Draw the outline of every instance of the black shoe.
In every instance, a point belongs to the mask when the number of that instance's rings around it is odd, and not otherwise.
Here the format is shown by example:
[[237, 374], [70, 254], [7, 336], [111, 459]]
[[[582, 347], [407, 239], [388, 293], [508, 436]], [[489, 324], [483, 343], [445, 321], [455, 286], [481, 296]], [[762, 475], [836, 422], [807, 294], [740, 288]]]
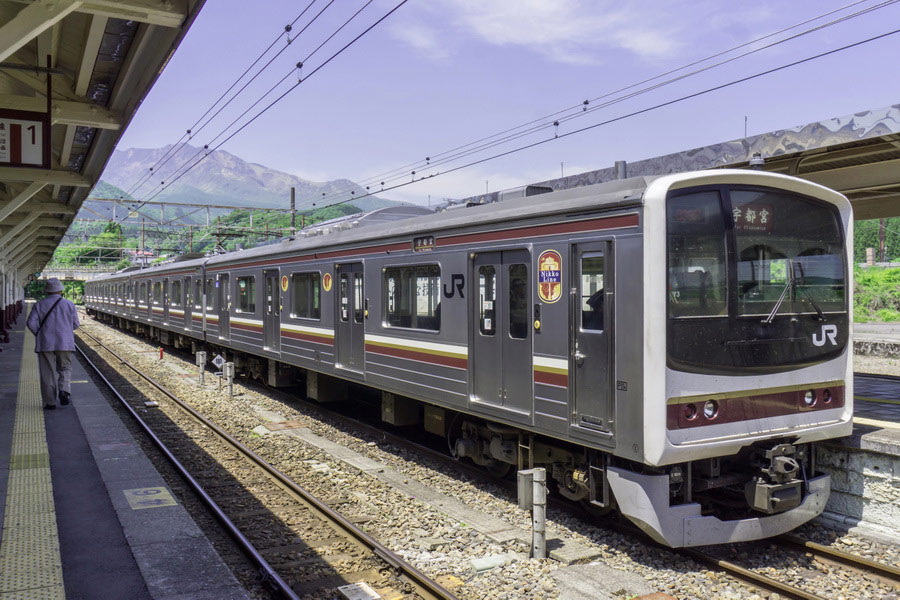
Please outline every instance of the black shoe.
[[56, 409], [56, 405], [44, 405], [43, 408], [45, 410], [54, 410]]
[[71, 396], [69, 392], [59, 391], [59, 399], [60, 405], [66, 406], [70, 404], [70, 400]]

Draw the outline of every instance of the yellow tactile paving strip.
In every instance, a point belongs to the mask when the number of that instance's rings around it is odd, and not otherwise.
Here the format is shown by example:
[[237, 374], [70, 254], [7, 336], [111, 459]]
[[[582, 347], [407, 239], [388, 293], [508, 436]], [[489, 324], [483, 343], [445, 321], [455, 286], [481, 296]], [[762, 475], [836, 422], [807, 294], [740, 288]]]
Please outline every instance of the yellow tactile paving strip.
[[11, 454], [5, 513], [0, 550], [0, 600], [26, 599], [31, 600], [48, 600], [65, 599], [65, 595], [46, 438], [33, 336], [26, 334], [22, 355]]

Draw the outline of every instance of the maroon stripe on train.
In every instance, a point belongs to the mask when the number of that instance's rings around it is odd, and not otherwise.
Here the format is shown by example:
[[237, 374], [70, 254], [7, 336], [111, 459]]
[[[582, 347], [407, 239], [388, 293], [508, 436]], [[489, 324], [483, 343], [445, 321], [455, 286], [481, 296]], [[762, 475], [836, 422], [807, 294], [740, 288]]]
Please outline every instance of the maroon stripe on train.
[[436, 246], [444, 246], [482, 242], [565, 234], [628, 227], [635, 227], [639, 225], [638, 215], [634, 214], [620, 216], [599, 218], [581, 221], [521, 227], [496, 231], [457, 235], [437, 238]]
[[230, 327], [234, 329], [238, 329], [258, 333], [262, 332], [263, 328], [261, 325], [253, 325], [230, 322]]
[[193, 270], [182, 270], [184, 271], [166, 272], [160, 272], [151, 274], [143, 275], [137, 275], [133, 277], [136, 279], [144, 279], [157, 278], [159, 279], [166, 278], [177, 275], [192, 275], [197, 273]]
[[264, 259], [236, 264], [211, 267], [206, 270], [211, 271], [217, 271], [227, 269], [239, 269], [257, 266], [265, 266], [308, 261], [314, 260], [357, 256], [410, 250], [411, 246], [409, 242], [398, 243], [369, 246], [344, 250], [306, 254], [278, 259]]
[[372, 353], [435, 364], [462, 369], [466, 369], [468, 364], [467, 358], [445, 356], [377, 345], [366, 343], [365, 350]]
[[[794, 391], [768, 394], [751, 395], [744, 397], [722, 399], [716, 400], [718, 404], [718, 413], [711, 419], [707, 419], [703, 413], [704, 400], [685, 404], [667, 405], [667, 426], [668, 430], [691, 428], [804, 413], [844, 407], [845, 386], [812, 387]], [[806, 406], [803, 399], [805, 393], [811, 389], [815, 394], [816, 400], [812, 407]], [[824, 393], [826, 389], [831, 393], [831, 402], [824, 402]], [[690, 407], [694, 407], [693, 417], [689, 419]]]
[[282, 331], [282, 337], [298, 340], [322, 344], [325, 345], [333, 346], [334, 342], [333, 338], [329, 338], [297, 332]]
[[534, 382], [564, 388], [568, 388], [568, 374], [562, 374], [552, 373], [534, 370]]

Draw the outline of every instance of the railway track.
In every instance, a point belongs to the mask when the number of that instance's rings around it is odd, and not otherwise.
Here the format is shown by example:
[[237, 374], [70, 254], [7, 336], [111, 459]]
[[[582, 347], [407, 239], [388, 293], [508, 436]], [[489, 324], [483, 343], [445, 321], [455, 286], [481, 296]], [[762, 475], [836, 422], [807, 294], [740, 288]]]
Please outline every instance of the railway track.
[[[471, 477], [475, 477], [503, 486], [512, 494], [516, 494], [516, 484], [508, 479], [498, 479], [483, 469], [472, 464], [460, 461], [434, 448], [414, 442], [400, 435], [396, 435], [380, 427], [330, 409], [323, 405], [305, 400], [278, 390], [266, 388], [267, 393], [301, 405], [308, 411], [351, 425], [355, 429], [362, 430], [381, 437], [390, 444], [425, 455]], [[851, 569], [863, 576], [872, 576], [900, 590], [900, 568], [880, 563], [788, 534], [767, 541], [786, 549], [797, 550], [815, 557], [818, 561]], [[659, 544], [661, 550], [680, 554], [727, 574], [755, 588], [768, 592], [775, 592], [786, 598], [801, 600], [830, 600], [829, 597], [819, 595], [744, 567], [736, 562], [723, 559], [707, 552], [693, 549], [673, 549]], [[605, 524], [616, 531], [630, 535], [644, 537], [643, 533], [631, 525], [610, 522]], [[578, 510], [580, 506], [564, 499], [551, 497], [550, 501], [553, 506], [571, 511]], [[648, 539], [647, 544], [655, 544]]]
[[[105, 362], [129, 369], [150, 387], [159, 400], [177, 408], [195, 422], [196, 439], [202, 440], [202, 455], [207, 452], [207, 444], [217, 444], [230, 457], [227, 478], [223, 480], [221, 472], [210, 478], [208, 461], [195, 477], [183, 463], [190, 463], [198, 442], [186, 440], [180, 426], [157, 416], [155, 424], [140, 416], [133, 406], [79, 346], [78, 351], [182, 475], [245, 553], [257, 566], [263, 580], [283, 598], [334, 596], [337, 586], [363, 581], [384, 594], [429, 600], [456, 600], [456, 596], [374, 539], [346, 518], [315, 497], [191, 407], [83, 328], [79, 333], [91, 343], [80, 340], [97, 354], [105, 353], [113, 359]], [[205, 478], [210, 482], [205, 486], [199, 481]], [[253, 490], [250, 498], [245, 490]]]
[[[265, 388], [265, 394], [302, 406], [304, 410], [319, 416], [344, 423], [356, 430], [364, 430], [390, 444], [428, 457], [450, 466], [454, 469], [482, 479], [507, 486], [511, 493], [515, 495], [515, 485], [508, 481], [498, 481], [481, 469], [458, 461], [439, 451], [394, 434], [382, 428], [332, 410], [320, 404], [303, 400], [294, 395], [270, 388]], [[784, 536], [766, 541], [784, 548], [785, 552], [800, 552], [818, 562], [851, 570], [863, 577], [873, 577], [896, 590], [900, 588], [900, 570], [890, 565], [885, 565], [792, 536]], [[675, 550], [659, 545], [661, 551], [679, 553], [713, 569], [725, 573], [749, 586], [769, 593], [776, 592], [782, 597], [806, 600], [817, 600], [833, 597], [820, 595], [741, 565], [741, 559], [730, 560], [699, 550]], [[607, 523], [600, 523], [620, 532], [643, 537], [642, 533], [630, 526], [619, 526]], [[557, 507], [565, 505], [567, 510], [572, 510], [572, 504], [560, 502], [554, 503]], [[265, 387], [251, 382], [248, 386], [259, 391]], [[735, 546], [740, 551], [745, 546]]]

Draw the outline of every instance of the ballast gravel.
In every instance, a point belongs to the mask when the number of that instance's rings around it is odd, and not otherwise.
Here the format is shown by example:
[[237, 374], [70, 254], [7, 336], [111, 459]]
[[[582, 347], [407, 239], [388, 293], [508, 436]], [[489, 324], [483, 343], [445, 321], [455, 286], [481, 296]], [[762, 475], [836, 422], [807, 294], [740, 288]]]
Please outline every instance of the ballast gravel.
[[[431, 460], [303, 410], [300, 405], [287, 403], [236, 382], [234, 398], [218, 388], [209, 373], [202, 389], [194, 376], [197, 368], [189, 361], [167, 353], [162, 361], [146, 350], [153, 347], [136, 337], [89, 320], [86, 329], [261, 456], [401, 556], [464, 600], [488, 600], [609, 598], [618, 600], [655, 590], [683, 600], [717, 598], [757, 600], [781, 596], [756, 590], [677, 554], [646, 543], [644, 539], [626, 536], [586, 522], [583, 518], [551, 508], [547, 512], [547, 539], [569, 539], [597, 550], [597, 560], [570, 568], [550, 559], [529, 559], [529, 545], [516, 539], [498, 544], [468, 525], [357, 470], [293, 436], [256, 433], [269, 421], [261, 416], [274, 413], [289, 421], [300, 421], [315, 434], [388, 466], [446, 495], [530, 533], [531, 517], [505, 489], [466, 478]], [[811, 592], [835, 599], [899, 599], [897, 591], [847, 570], [822, 565], [801, 552], [774, 551], [767, 542], [716, 547], [716, 554], [779, 580], [796, 584]], [[812, 523], [799, 532], [810, 539], [881, 562], [900, 564], [898, 545], [877, 542], [855, 535], [843, 535]], [[590, 573], [593, 564], [600, 579], [587, 597], [560, 583]], [[634, 588], [606, 589], [603, 574], [610, 568], [623, 574], [626, 587], [630, 577]], [[479, 571], [477, 560], [492, 559], [496, 567]]]

